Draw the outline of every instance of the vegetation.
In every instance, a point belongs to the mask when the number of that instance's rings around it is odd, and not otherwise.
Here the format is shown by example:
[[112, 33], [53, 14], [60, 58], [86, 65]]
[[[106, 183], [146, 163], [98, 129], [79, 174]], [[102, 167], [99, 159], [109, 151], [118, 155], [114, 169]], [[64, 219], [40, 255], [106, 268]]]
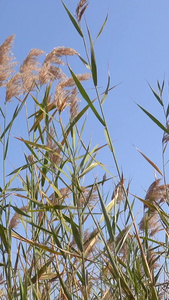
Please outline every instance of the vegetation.
[[[11, 50], [15, 36], [9, 36], [0, 47], [0, 87], [5, 87], [6, 99], [0, 109], [3, 126], [0, 137], [3, 165], [1, 173], [3, 174], [3, 184], [1, 188], [0, 221], [0, 299], [72, 299], [136, 299], [140, 300], [151, 299], [168, 299], [168, 237], [169, 219], [166, 210], [168, 206], [168, 186], [165, 175], [165, 153], [169, 137], [169, 128], [168, 123], [169, 105], [166, 110], [163, 100], [164, 83], [158, 85], [158, 93], [150, 87], [155, 97], [164, 112], [166, 127], [142, 107], [140, 107], [164, 133], [162, 142], [163, 146], [162, 152], [164, 164], [163, 172], [147, 157], [139, 151], [147, 161], [163, 179], [163, 185], [157, 177], [148, 190], [144, 199], [135, 196], [130, 193], [129, 184], [120, 170], [104, 113], [104, 103], [111, 88], [109, 75], [106, 89], [100, 93], [97, 82], [97, 66], [92, 38], [88, 26], [86, 38], [80, 22], [88, 5], [87, 0], [81, 0], [78, 5], [75, 18], [63, 2], [63, 7], [78, 34], [83, 40], [87, 58], [82, 58], [75, 49], [60, 47], [54, 48], [43, 60], [44, 50], [32, 49], [16, 74], [14, 70], [16, 67]], [[26, 121], [25, 136], [15, 136], [19, 148], [21, 144], [28, 154], [24, 153], [25, 162], [8, 174], [6, 162], [11, 150], [12, 144], [11, 128], [18, 119], [22, 120], [24, 112]], [[105, 145], [92, 146], [91, 140], [84, 142], [85, 129], [88, 121], [86, 113], [90, 110], [105, 134]], [[111, 154], [116, 169], [112, 175], [103, 163], [97, 159], [97, 154], [106, 147]], [[86, 73], [76, 75], [68, 62], [70, 56], [75, 56], [81, 66], [86, 68]], [[134, 214], [135, 198], [142, 202], [144, 209], [144, 215], [138, 225]], [[93, 82], [96, 98], [92, 99], [84, 86], [88, 81]], [[112, 196], [105, 188], [111, 179], [116, 183]], [[92, 176], [94, 168], [106, 175], [101, 178]], [[10, 116], [13, 97], [17, 103], [10, 120]], [[97, 37], [101, 35], [107, 20], [107, 16]], [[80, 98], [82, 102], [82, 109], [78, 108]], [[42, 56], [42, 64], [37, 60]]]

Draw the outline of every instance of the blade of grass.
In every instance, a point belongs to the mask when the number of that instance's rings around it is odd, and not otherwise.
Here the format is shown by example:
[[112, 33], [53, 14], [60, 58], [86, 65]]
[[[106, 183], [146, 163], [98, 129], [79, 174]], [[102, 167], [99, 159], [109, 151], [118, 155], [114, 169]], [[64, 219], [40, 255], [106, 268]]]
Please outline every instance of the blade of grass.
[[97, 68], [94, 49], [93, 43], [90, 32], [88, 27], [87, 25], [87, 29], [90, 42], [91, 54], [91, 66], [92, 76], [95, 87], [97, 86]]
[[141, 111], [142, 109], [144, 113], [151, 119], [152, 119], [152, 121], [164, 131], [169, 134], [169, 130], [165, 127], [152, 115], [142, 107], [138, 104], [136, 104], [140, 107]]
[[154, 167], [159, 174], [160, 172], [160, 174], [163, 178], [163, 175], [161, 171], [159, 169], [146, 155], [141, 152], [141, 150], [140, 150], [136, 147], [134, 146], [139, 153], [148, 161], [148, 163]]
[[161, 98], [159, 96], [154, 90], [148, 82], [148, 84], [155, 97], [162, 106], [164, 106], [163, 102]]
[[83, 39], [83, 34], [81, 29], [76, 21], [66, 6], [62, 0], [62, 3], [70, 19], [76, 30], [80, 35]]
[[78, 88], [80, 93], [82, 96], [87, 102], [95, 115], [102, 124], [104, 127], [105, 125], [105, 123], [101, 117], [98, 113], [92, 102], [89, 97], [85, 90], [78, 79], [77, 78], [69, 66], [69, 69], [74, 80]]

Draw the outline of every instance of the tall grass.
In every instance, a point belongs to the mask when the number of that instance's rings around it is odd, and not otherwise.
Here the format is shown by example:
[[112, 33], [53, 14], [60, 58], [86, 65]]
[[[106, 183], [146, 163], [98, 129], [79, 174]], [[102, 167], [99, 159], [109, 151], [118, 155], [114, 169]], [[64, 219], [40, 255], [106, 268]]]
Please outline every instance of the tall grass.
[[[100, 93], [98, 88], [97, 65], [92, 37], [87, 25], [87, 38], [80, 24], [89, 2], [81, 0], [78, 5], [75, 18], [62, 1], [65, 12], [84, 44], [87, 58], [82, 58], [78, 52], [72, 48], [56, 47], [44, 57], [44, 51], [32, 48], [16, 74], [13, 56], [11, 51], [15, 36], [8, 37], [0, 47], [0, 85], [3, 92], [5, 86], [6, 98], [0, 109], [3, 122], [0, 139], [1, 143], [2, 166], [1, 171], [3, 177], [1, 185], [0, 224], [0, 299], [103, 299], [168, 299], [168, 235], [169, 221], [167, 212], [168, 206], [168, 185], [165, 178], [165, 153], [169, 137], [168, 119], [169, 109], [165, 109], [163, 98], [164, 83], [158, 85], [158, 93], [151, 87], [152, 92], [164, 111], [166, 127], [142, 107], [139, 107], [164, 131], [162, 152], [164, 164], [163, 172], [147, 157], [139, 150], [141, 154], [163, 179], [156, 178], [149, 188], [144, 199], [135, 196], [130, 193], [129, 184], [120, 169], [104, 112], [104, 103], [111, 89], [109, 75], [106, 88]], [[88, 121], [87, 113], [90, 110], [105, 134], [105, 144], [93, 146], [90, 138], [86, 144], [85, 128]], [[106, 147], [111, 154], [116, 169], [112, 175], [103, 162], [97, 159], [97, 154]], [[16, 167], [17, 162], [11, 162], [13, 170], [9, 172], [8, 161], [12, 155], [14, 140], [24, 150], [22, 163]], [[70, 56], [75, 56], [80, 66], [86, 67], [86, 73], [76, 74], [68, 63]], [[143, 205], [144, 215], [138, 225], [134, 211], [136, 197]], [[12, 137], [11, 132], [14, 124], [18, 121], [25, 135]], [[91, 98], [85, 85], [86, 81], [93, 85], [95, 92], [95, 99]], [[106, 192], [109, 181], [118, 177], [113, 193]], [[95, 169], [105, 176], [93, 178], [93, 173]], [[107, 20], [107, 16], [97, 37], [101, 35]], [[83, 102], [80, 110], [79, 101]], [[42, 63], [38, 62], [41, 56]]]

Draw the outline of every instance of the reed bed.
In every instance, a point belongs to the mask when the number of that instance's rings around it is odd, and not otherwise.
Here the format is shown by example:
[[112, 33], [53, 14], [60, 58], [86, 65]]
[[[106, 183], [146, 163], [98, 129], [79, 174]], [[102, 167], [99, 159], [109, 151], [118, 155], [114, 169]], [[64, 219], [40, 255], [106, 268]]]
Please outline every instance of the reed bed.
[[[165, 171], [165, 155], [169, 138], [168, 114], [169, 109], [165, 107], [163, 100], [164, 83], [158, 85], [158, 92], [150, 87], [156, 99], [164, 112], [166, 127], [142, 107], [140, 107], [157, 126], [161, 128], [163, 137], [162, 141], [164, 166], [163, 172], [146, 156], [138, 150], [160, 177], [156, 176], [146, 193], [144, 199], [132, 195], [129, 182], [120, 170], [104, 112], [104, 104], [111, 89], [109, 74], [106, 88], [100, 94], [97, 81], [97, 65], [92, 37], [88, 27], [86, 37], [81, 26], [81, 21], [88, 6], [88, 1], [82, 0], [78, 3], [75, 18], [62, 1], [67, 17], [83, 41], [86, 52], [86, 60], [73, 48], [57, 47], [46, 54], [42, 49], [32, 49], [21, 65], [16, 63], [12, 51], [15, 35], [7, 37], [0, 47], [0, 86], [5, 95], [5, 100], [0, 109], [3, 122], [0, 139], [3, 164], [1, 172], [3, 176], [1, 189], [0, 216], [0, 299], [45, 299], [68, 300], [81, 299], [106, 299], [136, 299], [140, 300], [151, 299], [169, 299], [168, 282], [168, 246], [169, 220], [167, 212], [169, 186], [166, 182]], [[25, 121], [25, 136], [15, 136], [15, 140], [24, 148], [22, 164], [16, 167], [9, 174], [7, 164], [12, 145], [11, 131], [16, 121], [24, 115]], [[105, 144], [93, 146], [90, 140], [86, 143], [83, 138], [87, 120], [86, 113], [90, 110], [105, 134]], [[112, 174], [96, 156], [106, 148], [112, 154], [112, 162], [115, 167]], [[86, 67], [86, 73], [75, 74], [68, 62], [71, 56], [75, 56], [80, 66]], [[135, 199], [141, 202], [143, 207], [143, 213], [138, 223], [134, 214]], [[91, 98], [85, 86], [89, 81], [95, 90], [95, 99]], [[105, 192], [110, 180], [114, 182], [114, 191]], [[96, 168], [103, 175], [93, 178], [93, 172]], [[11, 119], [8, 118], [8, 111], [16, 104]], [[97, 37], [101, 35], [107, 20], [107, 16]], [[16, 64], [19, 71], [16, 73]]]

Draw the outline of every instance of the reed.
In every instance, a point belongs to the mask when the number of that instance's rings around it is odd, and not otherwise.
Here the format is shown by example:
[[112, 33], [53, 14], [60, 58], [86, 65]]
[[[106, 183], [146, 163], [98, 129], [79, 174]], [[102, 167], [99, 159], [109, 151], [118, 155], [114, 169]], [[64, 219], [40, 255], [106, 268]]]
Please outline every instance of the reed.
[[[49, 54], [39, 49], [32, 49], [21, 65], [18, 73], [14, 72], [16, 64], [12, 52], [14, 35], [7, 38], [0, 47], [0, 87], [6, 92], [6, 98], [0, 109], [1, 115], [4, 121], [0, 139], [2, 151], [3, 167], [3, 184], [1, 188], [0, 219], [0, 299], [45, 299], [69, 300], [80, 299], [86, 300], [93, 299], [134, 299], [142, 300], [149, 299], [168, 299], [168, 246], [169, 220], [166, 211], [168, 207], [168, 186], [165, 175], [165, 153], [169, 139], [168, 120], [169, 109], [165, 108], [162, 96], [164, 87], [158, 83], [158, 92], [150, 87], [156, 99], [163, 110], [166, 126], [162, 125], [156, 118], [140, 106], [140, 107], [157, 126], [161, 128], [163, 136], [162, 142], [163, 148], [162, 152], [164, 164], [163, 172], [139, 150], [141, 154], [162, 178], [153, 181], [143, 199], [132, 195], [129, 182], [120, 170], [104, 112], [104, 104], [111, 89], [109, 75], [107, 86], [103, 91], [98, 90], [97, 65], [91, 33], [87, 26], [87, 36], [85, 36], [81, 22], [88, 5], [88, 1], [81, 0], [78, 4], [75, 18], [62, 1], [67, 17], [83, 40], [87, 58], [82, 58], [75, 49], [63, 47], [55, 47]], [[18, 158], [19, 165], [9, 173], [7, 163], [10, 158], [13, 139], [11, 132], [17, 118], [27, 120], [21, 125], [25, 127], [25, 136], [15, 136], [15, 140], [25, 149], [22, 158]], [[105, 144], [92, 146], [91, 140], [84, 139], [88, 111], [90, 110], [105, 134]], [[113, 173], [105, 166], [104, 161], [97, 160], [97, 155], [106, 147], [112, 156]], [[71, 55], [74, 55], [80, 67], [86, 66], [86, 73], [75, 74], [68, 62]], [[143, 214], [138, 223], [134, 212], [136, 199], [142, 202]], [[88, 81], [94, 88], [96, 98], [92, 99], [86, 87]], [[16, 104], [10, 122], [7, 112]], [[114, 190], [109, 193], [108, 188], [111, 179], [114, 183]], [[98, 34], [103, 32], [107, 20], [107, 16]], [[96, 168], [99, 175], [93, 179], [93, 172]]]

